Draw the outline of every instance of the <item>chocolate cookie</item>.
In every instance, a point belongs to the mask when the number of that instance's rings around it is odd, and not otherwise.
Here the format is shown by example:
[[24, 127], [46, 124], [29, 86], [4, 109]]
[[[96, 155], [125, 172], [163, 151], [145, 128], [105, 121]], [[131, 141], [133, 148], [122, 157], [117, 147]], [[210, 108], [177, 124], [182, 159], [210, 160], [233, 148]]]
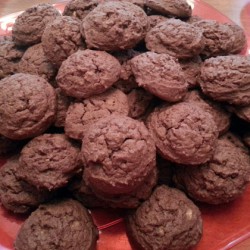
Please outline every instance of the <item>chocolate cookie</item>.
[[180, 60], [179, 62], [184, 73], [184, 76], [189, 88], [193, 88], [198, 86], [199, 85], [200, 69], [202, 61], [199, 55], [190, 59], [184, 60]]
[[250, 90], [249, 86], [250, 82], [250, 58], [246, 56], [232, 55], [228, 56], [220, 56], [213, 58], [208, 59], [202, 64], [201, 69], [200, 84], [203, 92], [210, 97], [215, 100], [235, 105], [250, 105]]
[[234, 46], [235, 42], [235, 38], [232, 30], [228, 25], [220, 23], [214, 20], [200, 20], [202, 21], [192, 23], [194, 26], [200, 29], [200, 30], [203, 34], [205, 45], [204, 49], [201, 51], [201, 55], [207, 58], [221, 55], [225, 55], [229, 54], [232, 50]]
[[217, 127], [211, 114], [207, 112], [198, 105], [191, 103], [184, 102], [167, 107], [163, 107], [153, 112], [148, 118], [147, 125], [155, 141], [158, 150], [162, 157], [173, 162], [182, 164], [195, 165], [207, 162], [212, 157], [218, 134]]
[[127, 96], [128, 98], [129, 112], [129, 116], [136, 119], [137, 118], [139, 118], [145, 114], [150, 104], [153, 99], [153, 95], [141, 88], [135, 88], [137, 89], [133, 89]]
[[168, 20], [168, 18], [160, 15], [152, 15], [147, 17], [148, 19], [148, 31], [153, 28], [158, 24], [164, 21]]
[[94, 124], [90, 126], [84, 137], [82, 148], [82, 159], [85, 165], [84, 172], [87, 184], [92, 188], [94, 192], [103, 195], [110, 196], [129, 193], [133, 191], [144, 182], [145, 179], [155, 166], [155, 160], [156, 154], [154, 142], [144, 124], [129, 117], [118, 115], [112, 115], [106, 118], [103, 118]]
[[201, 238], [202, 234], [202, 220], [200, 212], [193, 202], [186, 197], [181, 191], [163, 185], [156, 188], [151, 197], [140, 206], [135, 212], [128, 216], [127, 223], [128, 234], [137, 244], [140, 248], [145, 250], [158, 249], [166, 249], [170, 250], [187, 249], [197, 244]]
[[82, 101], [82, 103], [77, 103], [71, 104], [69, 108], [66, 116], [65, 125], [65, 133], [71, 138], [75, 139], [82, 140], [86, 131], [90, 125], [98, 121], [98, 119], [109, 116], [109, 115], [114, 114], [128, 115], [129, 111], [128, 99], [126, 95], [120, 90], [112, 88], [102, 94], [91, 97]]
[[56, 95], [52, 86], [44, 79], [34, 75], [19, 73], [12, 76], [7, 77], [0, 81], [0, 121], [1, 119], [0, 128], [1, 134], [13, 140], [20, 140], [36, 136], [42, 133], [53, 123], [56, 109]]
[[82, 27], [81, 32], [86, 42], [88, 48], [95, 48], [95, 49], [111, 51], [128, 49], [132, 48], [142, 40], [143, 40], [145, 36], [147, 31], [148, 25], [147, 17], [144, 11], [139, 7], [131, 3], [125, 1], [123, 2], [116, 2], [107, 2], [99, 5], [91, 12], [87, 16], [82, 23]]
[[249, 154], [239, 146], [234, 144], [226, 135], [218, 139], [213, 157], [208, 163], [194, 168], [180, 167], [175, 169], [176, 171], [174, 179], [178, 186], [179, 186], [185, 190], [189, 196], [196, 200], [211, 204], [219, 204], [231, 201], [235, 199], [242, 194], [249, 180], [250, 174], [250, 161]]
[[14, 248], [17, 250], [30, 250], [39, 249], [43, 250], [54, 249], [89, 250], [94, 250], [95, 248], [98, 237], [98, 231], [89, 213], [79, 202], [72, 200], [65, 200], [61, 201], [57, 201], [42, 205], [35, 211], [30, 216], [24, 223], [21, 228], [14, 243]]
[[143, 0], [99, 0], [100, 3], [109, 2], [129, 2], [138, 6], [142, 8], [143, 10], [145, 7], [145, 1]]
[[83, 51], [79, 51], [70, 56], [62, 65], [60, 68], [56, 79], [59, 86], [65, 94], [73, 97], [80, 98], [87, 98], [91, 96], [105, 92], [105, 90], [112, 86], [119, 78], [121, 66], [117, 59], [112, 56], [104, 51], [85, 50]]
[[72, 0], [68, 2], [65, 7], [63, 13], [64, 16], [72, 16], [77, 18], [81, 20], [83, 20], [87, 15], [90, 12], [95, 8], [97, 7], [99, 1], [97, 0]]
[[83, 43], [80, 32], [80, 22], [78, 19], [67, 16], [63, 16], [57, 18], [52, 22], [46, 26], [42, 38], [42, 45], [46, 56], [55, 66], [60, 67], [63, 61], [67, 59], [71, 55], [77, 51], [78, 49], [83, 48]]
[[147, 34], [145, 40], [147, 49], [154, 52], [159, 53], [166, 53], [179, 59], [191, 58], [200, 54], [204, 47], [204, 40], [202, 32], [200, 29], [190, 24], [181, 21], [176, 19], [171, 19], [160, 23], [150, 30]]
[[17, 48], [14, 42], [10, 41], [1, 41], [0, 44], [0, 79], [13, 74], [17, 72], [18, 66], [21, 59], [24, 53], [24, 49]]
[[190, 17], [192, 14], [192, 9], [190, 5], [188, 4], [186, 0], [146, 0], [145, 3], [146, 6], [155, 11], [161, 14], [165, 15], [174, 16], [172, 17], [186, 18]]
[[209, 100], [198, 91], [194, 90], [186, 94], [184, 101], [191, 102], [196, 102], [194, 103], [205, 110], [205, 111], [210, 113], [213, 117], [220, 135], [221, 135], [228, 131], [228, 130], [230, 126], [230, 120], [231, 114], [225, 110], [222, 106], [217, 103], [213, 102]]
[[175, 58], [166, 54], [159, 54], [152, 52], [146, 52], [131, 59], [131, 65], [133, 73], [139, 86], [144, 88], [151, 93], [164, 100], [170, 102], [175, 102], [181, 100], [185, 95], [187, 91], [187, 85], [185, 81], [184, 75], [182, 70]]
[[18, 160], [18, 156], [9, 159], [5, 165], [0, 168], [0, 200], [3, 206], [7, 209], [15, 213], [25, 213], [29, 212], [35, 208], [40, 204], [48, 199], [51, 195], [46, 191], [42, 190], [38, 190], [34, 187], [25, 182], [18, 179], [16, 173], [20, 167]]
[[57, 97], [57, 104], [56, 115], [54, 125], [57, 127], [64, 127], [65, 125], [66, 114], [69, 107], [71, 103], [71, 98], [63, 94], [60, 88], [56, 88], [55, 90]]
[[56, 69], [55, 68], [52, 64], [47, 58], [44, 53], [43, 48], [41, 43], [34, 45], [26, 50], [19, 64], [18, 71], [18, 72], [23, 73], [27, 73], [35, 75], [38, 75], [44, 78], [49, 81], [50, 80], [51, 80], [55, 77], [56, 73]]
[[26, 10], [21, 14], [17, 18], [13, 26], [12, 33], [13, 40], [17, 45], [24, 46], [35, 44], [40, 42], [42, 35], [47, 24], [48, 24], [56, 18], [61, 15], [60, 13], [56, 8], [49, 4], [39, 4]]
[[33, 139], [22, 149], [19, 161], [21, 168], [17, 173], [18, 177], [24, 180], [33, 185], [39, 189], [44, 189], [53, 190], [61, 187], [66, 185], [71, 177], [76, 173], [80, 166], [79, 157], [79, 150], [65, 135], [61, 134], [44, 134]]

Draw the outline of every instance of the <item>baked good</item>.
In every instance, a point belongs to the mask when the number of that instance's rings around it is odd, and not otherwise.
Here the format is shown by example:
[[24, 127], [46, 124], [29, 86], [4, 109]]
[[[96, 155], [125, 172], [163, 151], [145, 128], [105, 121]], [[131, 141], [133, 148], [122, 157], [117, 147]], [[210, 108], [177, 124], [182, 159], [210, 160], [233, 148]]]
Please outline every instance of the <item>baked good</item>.
[[18, 66], [21, 59], [23, 55], [25, 50], [17, 47], [13, 41], [8, 41], [3, 40], [5, 41], [0, 41], [0, 79], [13, 74], [17, 72]]
[[84, 137], [81, 152], [85, 168], [84, 169], [84, 174], [86, 182], [96, 194], [103, 195], [103, 197], [109, 197], [114, 195], [130, 193], [143, 183], [145, 179], [155, 166], [155, 162], [156, 152], [154, 143], [147, 129], [144, 124], [129, 117], [118, 115], [111, 115], [106, 118], [102, 118], [94, 124], [90, 126]]
[[136, 80], [139, 86], [144, 88], [151, 93], [164, 100], [170, 102], [176, 102], [181, 100], [185, 95], [187, 91], [187, 85], [185, 81], [184, 75], [182, 70], [176, 59], [169, 55], [165, 54], [159, 54], [152, 52], [147, 52], [134, 57], [131, 61], [131, 67]]
[[201, 67], [200, 84], [203, 92], [208, 96], [213, 99], [217, 101], [224, 102], [238, 106], [246, 106], [250, 104], [250, 90], [249, 86], [250, 82], [250, 58], [246, 56], [234, 55], [230, 55], [228, 56], [220, 56], [213, 58], [208, 59], [203, 63]]
[[149, 30], [153, 28], [158, 24], [161, 22], [168, 20], [168, 18], [164, 16], [158, 15], [151, 15], [147, 17], [148, 19], [148, 30]]
[[62, 16], [55, 19], [54, 21], [47, 25], [42, 36], [42, 44], [44, 51], [45, 55], [55, 66], [59, 68], [63, 61], [65, 60], [79, 49], [84, 48], [83, 41], [80, 32], [80, 20], [69, 16]]
[[53, 79], [57, 73], [56, 69], [53, 65], [47, 58], [44, 53], [42, 44], [40, 43], [30, 47], [26, 50], [19, 63], [18, 68], [18, 72], [21, 73], [27, 73], [37, 75], [42, 77], [49, 81]]
[[16, 19], [12, 29], [12, 33], [13, 41], [18, 45], [22, 46], [26, 46], [38, 43], [42, 40], [41, 39], [42, 35], [47, 24], [48, 24], [56, 18], [61, 15], [59, 11], [56, 8], [49, 4], [39, 4], [27, 9], [21, 14]]
[[143, 10], [145, 7], [145, 1], [143, 0], [99, 0], [100, 3], [109, 2], [129, 2], [138, 6], [142, 8]]
[[235, 38], [234, 34], [232, 30], [227, 24], [223, 24], [218, 22], [214, 20], [203, 20], [199, 21], [192, 24], [196, 27], [199, 28], [200, 32], [204, 33], [203, 34], [205, 46], [203, 50], [202, 50], [200, 54], [206, 58], [229, 54], [233, 49], [235, 42]]
[[139, 249], [149, 250], [154, 249], [166, 249], [171, 250], [188, 249], [198, 243], [202, 235], [202, 223], [201, 214], [197, 206], [179, 190], [162, 185], [162, 186], [157, 187], [149, 199], [142, 204], [137, 210], [129, 215], [127, 219], [127, 225], [128, 234], [135, 243], [140, 247]]
[[85, 50], [83, 51], [78, 51], [65, 60], [59, 70], [58, 74], [56, 78], [58, 85], [66, 95], [81, 99], [85, 98], [105, 92], [109, 88], [119, 79], [120, 72], [121, 70], [121, 66], [117, 59], [104, 51]]
[[186, 0], [145, 0], [145, 5], [154, 11], [155, 11], [163, 15], [166, 15], [181, 18], [187, 18], [191, 16], [192, 15], [192, 11], [191, 7], [187, 2]]
[[41, 77], [33, 75], [21, 73], [19, 73], [5, 78], [0, 81], [0, 130], [2, 135], [14, 140], [20, 140], [36, 136], [42, 133], [53, 123], [56, 109], [56, 95], [53, 88], [46, 80]]
[[86, 131], [90, 125], [96, 122], [101, 118], [106, 117], [112, 114], [128, 115], [129, 111], [128, 99], [126, 95], [120, 90], [112, 88], [101, 94], [85, 99], [81, 102], [77, 103], [74, 103], [70, 105], [66, 115], [65, 126], [65, 131], [66, 135], [73, 139], [82, 140]]
[[44, 202], [53, 196], [46, 191], [42, 190], [38, 190], [34, 187], [23, 181], [18, 179], [16, 173], [20, 166], [18, 160], [18, 155], [9, 159], [0, 169], [0, 200], [3, 206], [10, 211], [16, 213], [25, 213], [29, 212], [39, 206], [43, 202]]
[[158, 24], [147, 33], [145, 40], [147, 49], [154, 52], [159, 53], [166, 53], [176, 58], [181, 59], [191, 58], [200, 54], [204, 47], [204, 40], [202, 30], [190, 24], [183, 22], [180, 20], [172, 18]]
[[38, 249], [42, 250], [55, 249], [88, 250], [94, 250], [95, 248], [98, 237], [98, 231], [89, 213], [79, 202], [70, 199], [66, 200], [56, 201], [42, 205], [35, 211], [34, 211], [24, 223], [21, 228], [14, 243], [15, 250], [29, 250]]
[[18, 178], [26, 181], [34, 186], [39, 189], [55, 190], [66, 185], [71, 177], [78, 171], [80, 167], [79, 156], [79, 151], [78, 147], [71, 142], [65, 135], [61, 134], [44, 134], [33, 139], [22, 149], [21, 154], [19, 159], [19, 163], [21, 167], [17, 173]]
[[184, 189], [187, 194], [194, 199], [200, 201], [211, 204], [219, 204], [229, 202], [235, 199], [241, 195], [245, 189], [250, 179], [250, 162], [249, 153], [236, 138], [230, 139], [227, 134], [218, 139], [213, 157], [208, 163], [194, 168], [181, 167], [175, 168], [175, 177], [174, 179], [176, 183], [180, 188]]
[[121, 1], [109, 2], [109, 1], [98, 5], [93, 11], [89, 13], [83, 21], [81, 31], [82, 35], [85, 39], [88, 48], [92, 48], [109, 51], [123, 50], [132, 48], [142, 40], [143, 40], [145, 36], [147, 31], [148, 25], [147, 17], [144, 11], [139, 7], [129, 2], [125, 1]]
[[63, 13], [64, 16], [72, 16], [77, 18], [81, 20], [83, 20], [88, 14], [90, 12], [97, 6], [99, 1], [97, 0], [72, 0], [67, 3], [66, 4]]
[[213, 118], [212, 115], [194, 103], [188, 102], [183, 102], [168, 107], [168, 106], [157, 109], [148, 116], [147, 125], [154, 139], [158, 151], [163, 158], [176, 163], [191, 165], [197, 165], [209, 161], [213, 154], [218, 134], [218, 130]]
[[225, 133], [229, 130], [230, 124], [230, 119], [231, 115], [229, 112], [228, 113], [224, 107], [218, 104], [220, 103], [213, 102], [205, 97], [202, 93], [197, 90], [193, 90], [193, 91], [188, 92], [184, 99], [184, 101], [189, 102], [195, 102], [195, 104], [202, 108], [207, 112], [208, 112], [212, 115], [215, 122], [220, 135], [224, 134]]

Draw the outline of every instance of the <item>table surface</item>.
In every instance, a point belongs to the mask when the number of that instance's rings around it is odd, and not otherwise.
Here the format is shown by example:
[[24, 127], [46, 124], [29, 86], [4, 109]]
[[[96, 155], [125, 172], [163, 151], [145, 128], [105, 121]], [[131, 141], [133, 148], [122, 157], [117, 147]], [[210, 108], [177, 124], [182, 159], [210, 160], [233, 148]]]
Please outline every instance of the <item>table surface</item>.
[[[250, 36], [250, 0], [202, 0], [215, 8], [228, 17], [236, 23], [244, 28], [245, 32]], [[0, 0], [0, 16], [6, 15], [15, 12], [23, 10], [26, 8], [39, 3], [53, 3], [62, 2], [62, 0], [21, 0], [23, 1], [17, 0]], [[250, 239], [239, 244], [230, 250], [250, 250]]]

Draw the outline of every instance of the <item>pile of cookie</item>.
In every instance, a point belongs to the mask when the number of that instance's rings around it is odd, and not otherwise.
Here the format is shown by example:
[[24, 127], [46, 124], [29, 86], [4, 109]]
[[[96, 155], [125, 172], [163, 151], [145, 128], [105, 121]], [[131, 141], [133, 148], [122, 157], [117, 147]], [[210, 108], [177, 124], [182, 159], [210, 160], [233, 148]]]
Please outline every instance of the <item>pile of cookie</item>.
[[193, 202], [197, 201], [215, 205], [232, 201], [242, 194], [250, 179], [249, 139], [250, 105], [250, 57], [238, 54], [246, 47], [246, 39], [243, 30], [237, 25], [202, 19], [192, 15], [192, 9], [185, 0], [70, 0], [62, 14], [49, 4], [41, 4], [28, 9], [16, 18], [11, 37], [2, 37], [0, 43], [0, 154], [5, 157], [12, 155], [4, 166], [0, 168], [0, 201], [5, 208], [16, 214], [30, 214], [19, 232], [13, 247], [18, 250], [43, 249], [95, 249], [98, 236], [98, 231], [87, 208], [99, 207], [127, 209], [126, 223], [128, 236], [133, 244], [142, 249], [187, 249], [197, 244], [202, 236], [202, 222], [200, 210]]

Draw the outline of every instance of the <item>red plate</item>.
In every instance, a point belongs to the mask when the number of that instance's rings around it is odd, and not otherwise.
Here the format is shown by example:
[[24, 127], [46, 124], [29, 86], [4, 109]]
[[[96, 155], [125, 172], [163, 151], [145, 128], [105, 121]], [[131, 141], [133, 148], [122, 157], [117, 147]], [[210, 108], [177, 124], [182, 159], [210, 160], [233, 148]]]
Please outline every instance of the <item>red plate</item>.
[[[238, 243], [250, 237], [250, 215], [249, 211], [250, 197], [250, 187], [249, 187], [242, 196], [229, 204], [216, 206], [200, 205], [199, 206], [201, 210], [204, 223], [204, 233], [201, 242], [192, 250], [224, 250], [229, 249]], [[122, 215], [122, 211], [96, 209], [91, 211], [95, 221], [100, 231], [100, 237], [98, 241], [97, 250], [132, 250], [125, 232], [125, 227]], [[5, 208], [0, 207], [0, 250], [8, 250], [13, 249], [13, 242], [21, 225], [25, 218], [21, 216], [15, 216], [4, 209]], [[222, 22], [233, 22], [210, 6], [200, 1], [193, 1], [189, 1], [194, 7], [193, 13], [203, 18], [212, 19]], [[0, 35], [7, 35], [11, 33], [11, 28], [15, 19], [20, 12], [0, 18]], [[62, 11], [65, 5], [65, 1], [61, 3], [55, 4], [55, 7]], [[250, 47], [248, 47], [245, 52], [250, 55]], [[4, 164], [4, 160], [0, 158], [0, 166]], [[250, 44], [250, 35], [247, 34], [248, 44]]]

